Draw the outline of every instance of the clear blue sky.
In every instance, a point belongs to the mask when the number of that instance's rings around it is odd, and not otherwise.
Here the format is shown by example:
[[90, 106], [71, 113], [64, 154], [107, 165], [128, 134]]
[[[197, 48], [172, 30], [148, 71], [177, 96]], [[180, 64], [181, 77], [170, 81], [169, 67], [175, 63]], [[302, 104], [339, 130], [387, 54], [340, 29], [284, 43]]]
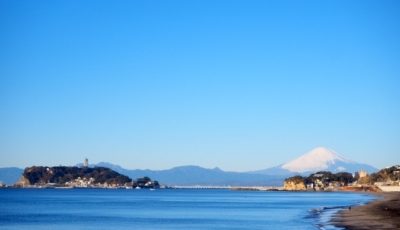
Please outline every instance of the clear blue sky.
[[88, 157], [91, 162], [107, 161], [129, 168], [163, 169], [187, 164], [241, 171], [267, 168], [290, 160], [317, 146], [326, 146], [351, 159], [381, 167], [400, 163], [400, 1], [151, 1], [26, 1], [0, 0], [0, 167], [40, 165], [72, 165]]

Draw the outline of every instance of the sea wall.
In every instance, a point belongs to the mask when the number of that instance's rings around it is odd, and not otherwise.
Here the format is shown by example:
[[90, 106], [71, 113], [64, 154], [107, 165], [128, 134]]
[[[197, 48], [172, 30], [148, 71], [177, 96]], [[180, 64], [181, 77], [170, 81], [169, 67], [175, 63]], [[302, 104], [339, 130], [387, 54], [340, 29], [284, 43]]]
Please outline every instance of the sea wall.
[[378, 188], [382, 190], [384, 192], [400, 192], [400, 186], [378, 186]]

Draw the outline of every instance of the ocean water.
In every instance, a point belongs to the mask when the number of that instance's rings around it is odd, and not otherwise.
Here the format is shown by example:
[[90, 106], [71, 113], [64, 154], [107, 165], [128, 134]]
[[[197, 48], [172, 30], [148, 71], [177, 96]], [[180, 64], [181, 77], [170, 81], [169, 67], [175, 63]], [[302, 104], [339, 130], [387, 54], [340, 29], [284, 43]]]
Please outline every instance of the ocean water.
[[329, 225], [330, 215], [339, 209], [351, 205], [366, 203], [375, 197], [365, 194], [329, 192], [325, 193], [301, 192], [261, 192], [247, 191], [174, 189], [168, 190], [116, 190], [94, 189], [0, 189], [0, 229], [253, 229], [337, 229]]

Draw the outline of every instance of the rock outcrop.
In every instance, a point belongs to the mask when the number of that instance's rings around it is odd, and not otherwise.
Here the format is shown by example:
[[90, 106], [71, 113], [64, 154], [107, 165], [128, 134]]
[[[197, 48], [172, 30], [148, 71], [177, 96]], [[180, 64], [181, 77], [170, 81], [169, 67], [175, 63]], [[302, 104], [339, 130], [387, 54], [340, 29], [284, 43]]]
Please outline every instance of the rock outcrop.
[[31, 185], [28, 179], [22, 175], [18, 181], [16, 182], [15, 186], [20, 187], [26, 187]]
[[292, 177], [285, 179], [284, 184], [284, 190], [293, 191], [299, 191], [306, 190], [306, 187], [305, 182], [303, 177], [299, 176], [296, 176]]

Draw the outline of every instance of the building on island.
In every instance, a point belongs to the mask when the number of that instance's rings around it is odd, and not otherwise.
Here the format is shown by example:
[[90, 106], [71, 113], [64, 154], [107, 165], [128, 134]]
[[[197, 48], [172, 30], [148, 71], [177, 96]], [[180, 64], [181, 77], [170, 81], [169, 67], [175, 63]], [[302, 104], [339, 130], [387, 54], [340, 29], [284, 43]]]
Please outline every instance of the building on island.
[[364, 178], [368, 176], [368, 172], [364, 170], [359, 170], [361, 171], [355, 172], [354, 176], [357, 180], [358, 179]]
[[361, 170], [358, 172], [359, 178], [361, 178], [366, 177], [368, 174], [365, 170]]
[[88, 159], [86, 157], [83, 164], [83, 167], [88, 167], [89, 165]]

